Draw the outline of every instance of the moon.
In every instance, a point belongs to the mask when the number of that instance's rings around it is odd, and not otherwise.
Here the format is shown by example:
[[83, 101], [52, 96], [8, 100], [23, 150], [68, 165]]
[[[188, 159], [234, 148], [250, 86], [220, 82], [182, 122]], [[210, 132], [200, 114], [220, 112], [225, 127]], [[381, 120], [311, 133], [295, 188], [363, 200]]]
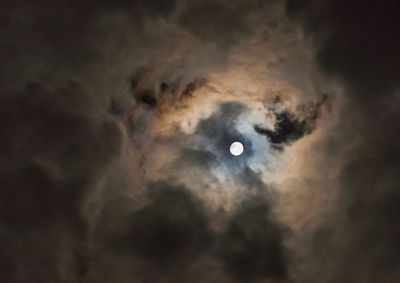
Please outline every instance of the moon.
[[241, 155], [243, 153], [244, 149], [243, 144], [239, 142], [233, 142], [230, 147], [230, 151], [232, 155], [237, 156]]

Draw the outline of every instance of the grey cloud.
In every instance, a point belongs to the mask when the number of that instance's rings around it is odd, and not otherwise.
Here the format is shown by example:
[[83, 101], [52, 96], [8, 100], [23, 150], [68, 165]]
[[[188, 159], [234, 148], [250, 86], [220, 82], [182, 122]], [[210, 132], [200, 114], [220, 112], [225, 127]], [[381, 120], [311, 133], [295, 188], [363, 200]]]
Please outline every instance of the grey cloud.
[[[168, 92], [172, 93], [174, 102], [177, 102], [177, 107], [179, 107], [179, 102], [181, 102], [192, 97], [194, 91], [204, 86], [208, 81], [204, 78], [195, 78], [191, 81], [187, 83], [183, 82], [178, 78], [170, 81], [161, 81], [156, 76], [154, 67], [146, 66], [140, 66], [135, 72], [130, 81], [130, 87], [131, 93], [137, 102], [152, 109], [160, 105], [160, 104], [165, 98]], [[172, 107], [172, 105], [167, 105], [167, 107]]]
[[137, 211], [128, 218], [127, 222], [130, 228], [126, 234], [123, 234], [116, 244], [118, 245], [122, 252], [126, 251], [131, 253], [135, 256], [151, 260], [152, 264], [158, 264], [165, 266], [181, 263], [188, 261], [190, 257], [199, 256], [204, 248], [209, 242], [211, 234], [206, 213], [202, 204], [192, 193], [183, 186], [175, 186], [162, 181], [150, 184], [148, 192], [150, 200], [149, 204]]
[[[2, 184], [1, 197], [0, 237], [2, 242], [0, 248], [10, 268], [2, 274], [3, 281], [12, 282], [20, 282], [34, 280], [41, 282], [45, 281], [62, 282], [77, 280], [75, 269], [80, 252], [84, 247], [88, 230], [87, 220], [82, 214], [87, 195], [91, 191], [110, 162], [119, 155], [121, 144], [121, 134], [114, 121], [93, 116], [96, 110], [85, 98], [89, 95], [79, 84], [73, 83], [53, 88], [42, 84], [30, 83], [23, 90], [13, 93], [3, 93], [0, 103], [0, 112], [2, 128], [5, 134], [0, 143], [0, 148], [3, 158], [0, 164], [1, 170], [0, 179]], [[20, 270], [19, 266], [25, 266], [24, 271]], [[65, 270], [66, 274], [60, 271]]]
[[[140, 200], [141, 205], [133, 212], [123, 213], [118, 216], [109, 212], [113, 211], [112, 207], [105, 207], [104, 221], [108, 216], [120, 223], [117, 229], [106, 229], [100, 225], [101, 229], [114, 253], [118, 255], [119, 260], [124, 256], [128, 257], [145, 272], [140, 272], [135, 275], [138, 281], [160, 281], [173, 282], [177, 280], [196, 280], [196, 276], [201, 275], [207, 281], [213, 281], [223, 275], [225, 282], [234, 282], [238, 279], [253, 282], [270, 278], [285, 279], [287, 275], [287, 254], [283, 244], [287, 229], [277, 221], [272, 212], [272, 205], [267, 196], [258, 195], [253, 198], [249, 198], [241, 202], [237, 208], [231, 213], [216, 214], [207, 208], [207, 204], [200, 200], [190, 189], [185, 186], [177, 184], [170, 180], [164, 180], [149, 184], [145, 199]], [[114, 272], [116, 263], [111, 263], [109, 270], [93, 270], [90, 272], [101, 273]], [[221, 270], [216, 274], [208, 272], [207, 266]], [[221, 227], [215, 230], [216, 222]], [[120, 271], [130, 273], [124, 269]], [[95, 268], [96, 264], [91, 267]]]
[[[394, 240], [400, 236], [395, 217], [399, 212], [395, 204], [400, 201], [398, 190], [398, 158], [399, 128], [397, 91], [399, 87], [400, 59], [399, 53], [400, 39], [397, 33], [400, 23], [398, 16], [399, 4], [393, 1], [369, 1], [362, 3], [355, 1], [338, 2], [334, 1], [288, 1], [288, 12], [303, 24], [307, 33], [313, 37], [319, 49], [315, 59], [320, 69], [344, 85], [345, 103], [341, 113], [340, 127], [335, 134], [339, 143], [338, 147], [345, 148], [352, 144], [343, 157], [339, 182], [338, 198], [333, 209], [322, 220], [322, 224], [315, 234], [315, 247], [309, 261], [307, 280], [315, 278], [322, 282], [395, 282], [399, 280], [400, 274], [397, 267], [400, 261], [397, 250], [399, 244]], [[325, 152], [330, 155], [328, 147]]]
[[315, 37], [320, 39], [321, 46], [316, 58], [320, 66], [329, 74], [345, 80], [351, 88], [362, 90], [362, 92], [356, 91], [350, 92], [354, 95], [360, 95], [367, 98], [370, 94], [374, 96], [378, 93], [389, 93], [399, 84], [397, 79], [400, 65], [400, 57], [397, 51], [400, 46], [400, 41], [396, 31], [400, 25], [397, 15], [399, 4], [392, 1], [385, 1], [381, 2], [369, 1], [360, 6], [359, 1], [352, 1], [344, 3], [337, 3], [333, 1], [324, 1], [321, 5], [321, 1], [288, 1], [288, 12], [303, 23], [307, 31]]
[[254, 130], [258, 133], [266, 136], [269, 141], [274, 147], [276, 149], [282, 150], [284, 146], [291, 145], [291, 144], [307, 135], [311, 134], [316, 128], [316, 122], [320, 115], [320, 108], [322, 104], [326, 101], [326, 96], [320, 102], [307, 108], [306, 112], [303, 118], [296, 117], [295, 114], [289, 112], [288, 110], [274, 111], [273, 114], [276, 120], [273, 130], [267, 129], [262, 127], [258, 125], [254, 125]]
[[216, 165], [218, 165], [218, 161], [215, 155], [209, 151], [196, 150], [194, 149], [188, 148], [181, 150], [181, 151], [180, 155], [175, 162], [175, 166], [173, 167], [185, 168], [193, 166], [197, 167], [210, 168]]
[[248, 199], [243, 201], [240, 205], [230, 221], [226, 230], [222, 236], [222, 253], [224, 257], [227, 268], [240, 280], [247, 282], [256, 282], [263, 278], [274, 278], [281, 279], [287, 277], [287, 262], [285, 258], [285, 249], [283, 245], [284, 233], [285, 229], [277, 222], [272, 217], [270, 204], [260, 196], [256, 198]]
[[181, 25], [203, 40], [207, 40], [216, 43], [222, 47], [228, 47], [250, 36], [253, 31], [249, 21], [249, 17], [254, 10], [258, 5], [257, 1], [246, 1], [236, 2], [222, 1], [218, 2], [212, 1], [192, 1], [180, 16], [179, 21]]
[[189, 97], [191, 97], [192, 96], [194, 91], [207, 83], [207, 80], [204, 78], [196, 78], [195, 80], [187, 84], [184, 89], [181, 95], [182, 98]]
[[[307, 256], [294, 264], [292, 254], [285, 247], [286, 229], [275, 217], [273, 211], [277, 202], [258, 173], [250, 169], [247, 158], [256, 154], [251, 140], [235, 128], [236, 119], [248, 108], [244, 104], [232, 102], [222, 103], [214, 114], [200, 122], [192, 135], [177, 134], [170, 140], [177, 143], [177, 157], [173, 166], [201, 174], [209, 168], [224, 163], [235, 176], [236, 185], [246, 188], [246, 201], [240, 196], [231, 211], [215, 211], [188, 185], [179, 185], [173, 180], [149, 182], [145, 173], [124, 163], [132, 182], [121, 180], [119, 169], [113, 162], [120, 158], [132, 159], [123, 149], [136, 139], [125, 140], [119, 128], [125, 126], [128, 133], [145, 131], [147, 118], [157, 112], [167, 92], [179, 99], [190, 99], [194, 91], [206, 84], [207, 72], [215, 74], [227, 67], [226, 59], [233, 57], [232, 64], [242, 64], [240, 53], [247, 49], [234, 48], [250, 38], [258, 42], [249, 51], [261, 56], [265, 55], [258, 45], [269, 31], [266, 26], [280, 27], [273, 32], [291, 33], [292, 23], [271, 21], [260, 12], [266, 9], [260, 1], [121, 1], [113, 3], [102, 1], [40, 1], [4, 1], [0, 6], [0, 60], [0, 113], [3, 136], [0, 140], [1, 161], [0, 220], [0, 276], [4, 282], [235, 282], [287, 282], [395, 282], [399, 281], [398, 230], [398, 155], [399, 133], [398, 113], [399, 37], [398, 4], [392, 1], [357, 3], [353, 1], [288, 1], [288, 14], [301, 23], [317, 48], [315, 63], [323, 71], [344, 86], [346, 98], [341, 109], [339, 126], [330, 133], [331, 141], [313, 148], [310, 155], [321, 155], [326, 161], [321, 169], [321, 179], [332, 172], [341, 171], [336, 200], [330, 211], [318, 215], [320, 225], [310, 239]], [[290, 144], [315, 130], [316, 117], [282, 112], [275, 129], [258, 128], [277, 146]], [[245, 144], [246, 153], [234, 160], [228, 150], [230, 143], [237, 140]], [[275, 39], [270, 56], [275, 57], [274, 50], [293, 44], [293, 40], [271, 32]], [[299, 266], [298, 277], [292, 278], [291, 268]], [[136, 158], [140, 153], [137, 146], [130, 148]], [[296, 34], [295, 44], [304, 39], [302, 33]], [[140, 106], [133, 111], [131, 100], [136, 100]], [[201, 186], [203, 180], [194, 180], [192, 186]], [[72, 78], [80, 83], [59, 83]], [[294, 64], [302, 71], [302, 60]], [[331, 194], [322, 187], [319, 194]], [[297, 231], [300, 238], [309, 236]], [[109, 176], [110, 166], [115, 175]], [[27, 80], [41, 82], [26, 84]], [[139, 66], [150, 66], [149, 71]]]

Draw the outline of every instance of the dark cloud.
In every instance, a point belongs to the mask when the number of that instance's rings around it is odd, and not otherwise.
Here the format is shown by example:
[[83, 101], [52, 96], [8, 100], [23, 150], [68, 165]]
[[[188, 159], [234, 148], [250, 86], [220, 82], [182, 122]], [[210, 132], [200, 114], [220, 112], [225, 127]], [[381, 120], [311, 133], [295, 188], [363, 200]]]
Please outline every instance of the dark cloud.
[[154, 81], [153, 81], [151, 69], [147, 67], [140, 67], [133, 76], [130, 83], [131, 87], [131, 92], [137, 102], [142, 103], [152, 108], [156, 107], [158, 102], [156, 95], [158, 95], [154, 89]]
[[367, 91], [352, 93], [366, 97], [370, 94], [375, 94], [392, 91], [394, 87], [398, 85], [397, 79], [400, 67], [400, 57], [398, 52], [400, 41], [397, 31], [400, 26], [400, 22], [398, 18], [399, 4], [395, 1], [368, 1], [361, 3], [355, 0], [344, 3], [330, 1], [288, 1], [288, 12], [301, 20], [309, 32], [321, 39], [321, 47], [317, 55], [318, 64], [329, 74], [345, 79], [352, 87]]
[[185, 167], [196, 166], [206, 168], [210, 168], [218, 164], [218, 161], [215, 155], [209, 151], [203, 150], [205, 151], [187, 148], [182, 150], [179, 158], [175, 161], [176, 163], [175, 167]]
[[[279, 267], [270, 264], [281, 256], [282, 240], [269, 208], [256, 208], [266, 219], [240, 211], [232, 216], [229, 211], [214, 211], [192, 189], [172, 181], [156, 181], [132, 165], [132, 159], [146, 154], [144, 147], [134, 147], [134, 143], [150, 144], [153, 140], [137, 141], [131, 132], [145, 132], [148, 128], [147, 118], [160, 110], [167, 92], [179, 103], [194, 96], [194, 92], [207, 83], [200, 72], [190, 72], [200, 66], [194, 64], [185, 70], [175, 71], [195, 57], [208, 68], [209, 61], [219, 61], [219, 53], [198, 56], [195, 48], [180, 58], [182, 40], [190, 45], [201, 41], [224, 50], [253, 34], [249, 23], [255, 3], [201, 2], [183, 4], [175, 1], [121, 1], [113, 3], [105, 1], [40, 1], [7, 1], [0, 4], [0, 60], [0, 122], [4, 136], [0, 141], [0, 151], [3, 157], [0, 163], [0, 276], [3, 282], [192, 282], [200, 278], [202, 282], [236, 281], [237, 276], [251, 280], [259, 278], [281, 277]], [[237, 140], [245, 144], [247, 157], [253, 154], [250, 140], [235, 128], [236, 120], [246, 107], [233, 102], [222, 104], [215, 115], [201, 121], [194, 136], [206, 142], [196, 149], [179, 145], [177, 163], [183, 166], [206, 169], [222, 161], [229, 165], [233, 162], [229, 150], [230, 143]], [[262, 252], [237, 250], [234, 243], [247, 247], [246, 228], [251, 230], [250, 246], [259, 247]], [[266, 224], [270, 234], [265, 237], [242, 222], [248, 221], [252, 227]], [[244, 178], [251, 179], [251, 186], [261, 186], [260, 177], [249, 169]], [[260, 256], [267, 262], [261, 267], [256, 260], [248, 260], [251, 255]], [[237, 263], [249, 261], [243, 268], [236, 268]], [[247, 162], [245, 157], [236, 159], [237, 164]], [[214, 278], [207, 266], [218, 271]], [[168, 65], [178, 53], [179, 60]], [[252, 204], [246, 203], [246, 211], [251, 210]], [[163, 52], [168, 48], [173, 49], [168, 53]], [[125, 131], [131, 139], [125, 139]]]
[[[399, 4], [394, 1], [287, 1], [287, 14], [302, 25], [315, 50], [303, 53], [313, 57], [317, 70], [304, 68], [296, 44], [304, 40], [295, 23], [281, 16], [280, 5], [265, 6], [259, 1], [96, 1], [18, 1], [3, 1], [0, 5], [0, 121], [3, 136], [0, 140], [0, 277], [3, 282], [195, 282], [399, 282], [399, 204], [399, 153], [400, 135], [398, 91], [400, 70]], [[338, 115], [339, 125], [327, 134], [329, 141], [311, 148], [307, 157], [311, 164], [320, 155], [324, 159], [317, 171], [328, 187], [335, 187], [335, 193], [321, 186], [317, 195], [335, 195], [334, 204], [316, 216], [318, 224], [311, 236], [299, 229], [290, 240], [291, 250], [286, 249], [287, 229], [275, 215], [276, 195], [284, 196], [291, 188], [275, 192], [263, 180], [266, 176], [251, 167], [250, 160], [268, 160], [259, 157], [258, 144], [237, 127], [238, 119], [252, 109], [243, 103], [225, 102], [219, 104], [215, 113], [199, 122], [192, 134], [183, 133], [164, 119], [163, 112], [172, 111], [178, 116], [188, 98], [195, 101], [197, 89], [213, 84], [207, 79], [215, 77], [224, 87], [212, 89], [214, 95], [220, 90], [226, 100], [234, 86], [222, 74], [226, 67], [250, 73], [261, 82], [265, 74], [284, 77], [307, 90], [319, 91], [320, 82], [300, 82], [296, 75], [311, 72], [312, 79], [318, 80], [321, 70], [343, 89]], [[316, 103], [304, 111], [277, 111], [275, 128], [253, 127], [277, 148], [292, 144], [315, 130], [321, 104]], [[243, 155], [234, 158], [228, 151], [233, 141], [241, 141], [246, 149]], [[172, 127], [166, 142], [151, 127], [162, 128], [165, 124]], [[293, 264], [294, 256], [301, 249], [307, 255]], [[153, 146], [157, 155], [165, 145], [165, 156], [151, 156]], [[226, 197], [228, 208], [215, 204]], [[291, 89], [285, 79], [275, 84]], [[274, 66], [263, 73], [258, 66]], [[279, 72], [279, 64], [284, 64], [288, 71]], [[338, 178], [330, 183], [333, 172], [338, 172]], [[299, 238], [309, 245], [296, 246]], [[250, 88], [265, 93], [258, 84]], [[174, 156], [165, 164], [160, 159]], [[171, 167], [177, 174], [169, 176]]]
[[[118, 229], [109, 229], [109, 224], [99, 228], [106, 234], [115, 252], [130, 258], [146, 271], [142, 274], [136, 274], [144, 282], [151, 280], [156, 281], [165, 280], [169, 283], [179, 279], [188, 280], [194, 276], [190, 270], [195, 266], [212, 266], [216, 268], [215, 264], [220, 263], [228, 282], [239, 280], [254, 282], [267, 278], [284, 279], [287, 275], [287, 267], [286, 250], [283, 244], [285, 238], [286, 230], [274, 217], [268, 196], [259, 194], [255, 197], [247, 199], [240, 203], [231, 215], [216, 214], [206, 208], [205, 204], [190, 189], [182, 185], [178, 185], [171, 181], [160, 181], [150, 184], [143, 205], [132, 213], [122, 214], [118, 216], [109, 214], [111, 210], [104, 215], [120, 222]], [[206, 274], [207, 280], [214, 281], [213, 274], [201, 269], [200, 274]], [[215, 231], [216, 223], [225, 223]]]
[[135, 256], [150, 260], [154, 264], [158, 264], [162, 266], [174, 265], [181, 261], [181, 265], [192, 257], [199, 256], [204, 248], [210, 244], [211, 234], [206, 213], [202, 204], [188, 189], [182, 186], [174, 186], [166, 182], [157, 182], [149, 185], [148, 191], [150, 202], [144, 207], [137, 211], [126, 220], [129, 226], [129, 231], [123, 235], [117, 242], [120, 249]]
[[[29, 224], [37, 227], [39, 221], [51, 221], [46, 215], [55, 217], [54, 213], [78, 213], [79, 199], [85, 194], [85, 188], [93, 182], [98, 172], [118, 153], [121, 138], [117, 125], [110, 120], [96, 120], [87, 116], [85, 112], [80, 113], [78, 108], [87, 107], [87, 112], [91, 111], [90, 106], [79, 105], [83, 102], [83, 96], [87, 95], [81, 87], [73, 83], [69, 86], [49, 90], [39, 84], [32, 83], [19, 93], [14, 93], [1, 100], [1, 109], [2, 127], [7, 136], [1, 141], [1, 149], [5, 158], [2, 163], [3, 183], [7, 189], [1, 192], [5, 194], [2, 200], [8, 199], [9, 205], [2, 205], [4, 221], [11, 221], [10, 224], [23, 228], [30, 228], [23, 224]], [[72, 206], [59, 209], [63, 205]]]
[[[55, 1], [41, 0], [34, 3], [22, 0], [18, 1], [4, 1], [1, 7], [0, 18], [1, 24], [0, 33], [6, 35], [0, 41], [1, 59], [3, 63], [0, 67], [0, 81], [3, 86], [13, 87], [26, 80], [40, 81], [45, 80], [80, 78], [97, 74], [96, 78], [100, 80], [104, 78], [103, 75], [115, 69], [115, 65], [106, 63], [107, 58], [121, 56], [125, 47], [132, 45], [131, 40], [126, 39], [124, 32], [129, 29], [135, 34], [135, 40], [147, 41], [142, 31], [147, 19], [167, 18], [176, 8], [176, 1], [153, 0], [149, 1], [120, 1], [116, 2], [102, 1], [86, 1], [84, 5], [79, 1]], [[123, 62], [129, 61], [133, 55], [123, 54]], [[115, 19], [115, 15], [119, 15], [119, 19]], [[131, 66], [136, 66], [134, 61]]]
[[119, 102], [114, 99], [111, 99], [108, 111], [109, 111], [110, 114], [121, 118], [125, 111], [125, 107], [122, 102]]
[[195, 35], [204, 40], [215, 42], [222, 47], [228, 47], [250, 36], [253, 31], [250, 25], [249, 18], [250, 15], [257, 6], [257, 1], [246, 1], [236, 2], [222, 1], [218, 2], [212, 1], [192, 1], [180, 16], [179, 23]]
[[[270, 203], [260, 194], [258, 200], [246, 200], [232, 213], [208, 211], [207, 204], [200, 200], [193, 191], [172, 181], [160, 181], [149, 184], [143, 197], [132, 199], [117, 194], [114, 187], [106, 188], [107, 201], [102, 205], [88, 206], [87, 202], [111, 161], [120, 154], [121, 134], [114, 120], [103, 113], [80, 84], [72, 82], [60, 87], [54, 87], [32, 82], [19, 92], [7, 94], [1, 101], [0, 110], [3, 126], [8, 138], [1, 140], [0, 144], [3, 155], [1, 181], [4, 186], [1, 192], [2, 198], [0, 236], [2, 243], [0, 252], [6, 260], [2, 264], [2, 277], [8, 282], [33, 281], [42, 282], [49, 279], [53, 282], [106, 282], [116, 277], [121, 282], [137, 281], [166, 282], [186, 281], [200, 273], [204, 283], [223, 278], [228, 283], [240, 279], [254, 281], [269, 278], [286, 278], [286, 261], [283, 248], [284, 230], [273, 217]], [[197, 134], [215, 144], [214, 150], [220, 155], [226, 139], [242, 137], [234, 128], [235, 121], [246, 107], [238, 103], [222, 103], [217, 113], [199, 126]], [[207, 167], [217, 163], [217, 158], [214, 153], [190, 148], [181, 151], [180, 166], [200, 166]], [[243, 177], [251, 187], [263, 187], [259, 176], [248, 168]], [[82, 212], [89, 207], [100, 211], [97, 222], [92, 223]], [[214, 141], [212, 133], [215, 126], [221, 131]], [[208, 266], [218, 270], [218, 274], [207, 274]], [[30, 267], [21, 273], [17, 268], [20, 264]]]
[[138, 94], [137, 100], [142, 103], [143, 103], [151, 108], [153, 108], [157, 106], [157, 101], [154, 94], [152, 90], [144, 90]]
[[275, 117], [275, 122], [274, 129], [272, 130], [264, 128], [258, 125], [254, 125], [254, 130], [258, 133], [266, 136], [275, 149], [282, 150], [284, 145], [289, 145], [300, 139], [305, 136], [311, 134], [315, 129], [316, 125], [316, 121], [320, 115], [320, 108], [322, 104], [326, 101], [326, 97], [324, 97], [321, 102], [317, 104], [310, 107], [306, 107], [306, 113], [304, 118], [300, 118], [291, 113], [287, 110], [279, 111], [281, 112], [276, 111], [272, 112]]
[[[339, 143], [336, 147], [329, 149], [337, 152], [338, 147], [346, 148], [350, 141], [353, 145], [343, 158], [344, 166], [341, 172], [339, 194], [335, 207], [323, 221], [323, 226], [316, 232], [314, 255], [309, 260], [313, 262], [309, 267], [308, 280], [318, 278], [322, 282], [395, 282], [400, 279], [399, 266], [398, 244], [396, 240], [400, 235], [395, 215], [400, 214], [395, 204], [400, 202], [398, 168], [399, 138], [398, 97], [400, 66], [400, 58], [398, 50], [400, 46], [400, 38], [397, 31], [400, 27], [399, 12], [399, 3], [395, 1], [348, 1], [344, 2], [332, 1], [288, 1], [288, 12], [303, 24], [307, 33], [312, 36], [320, 47], [315, 60], [321, 69], [345, 85], [344, 93], [346, 101], [341, 113], [341, 126], [336, 133]], [[327, 154], [331, 154], [327, 148]]]
[[207, 80], [204, 78], [196, 78], [195, 80], [187, 84], [183, 91], [181, 95], [181, 97], [190, 97], [192, 96], [194, 91], [199, 88], [205, 84], [206, 84]]
[[255, 131], [260, 134], [266, 136], [271, 143], [275, 145], [290, 144], [296, 141], [306, 135], [311, 133], [313, 129], [309, 126], [305, 120], [300, 121], [288, 112], [284, 111], [279, 113], [275, 113], [276, 118], [276, 122], [274, 130], [264, 129], [257, 125], [254, 126]]
[[259, 196], [257, 198], [245, 200], [240, 205], [230, 221], [226, 230], [223, 234], [221, 239], [222, 243], [222, 252], [227, 268], [237, 278], [246, 282], [252, 282], [265, 278], [276, 278], [281, 279], [287, 276], [287, 263], [285, 257], [285, 248], [283, 247], [284, 231], [283, 227], [272, 218], [270, 205]]
[[[251, 193], [261, 193], [261, 194], [269, 190], [266, 189], [268, 189], [266, 185], [262, 180], [260, 175], [262, 174], [258, 173], [257, 173], [250, 168], [246, 167], [239, 173], [238, 177], [244, 185], [245, 184], [248, 188], [248, 189], [252, 190]], [[273, 195], [272, 194], [269, 196], [271, 197]]]
[[[78, 83], [72, 83], [59, 87], [52, 87], [36, 83], [30, 83], [23, 90], [13, 93], [2, 93], [0, 104], [1, 127], [4, 133], [0, 143], [0, 150], [2, 155], [0, 180], [2, 185], [0, 192], [1, 201], [0, 210], [1, 252], [6, 254], [6, 260], [11, 268], [1, 276], [6, 282], [19, 282], [28, 281], [41, 282], [49, 280], [55, 282], [65, 282], [62, 280], [76, 280], [75, 259], [85, 240], [88, 227], [88, 223], [82, 215], [82, 209], [88, 194], [113, 158], [119, 155], [121, 143], [121, 134], [115, 123], [111, 120], [93, 117], [94, 106], [87, 100], [88, 94]], [[65, 269], [71, 274], [64, 278], [56, 269]], [[23, 272], [17, 270], [20, 265], [27, 267]], [[65, 263], [71, 260], [75, 264], [69, 265]]]
[[[193, 97], [193, 92], [198, 89], [204, 86], [208, 81], [204, 78], [196, 78], [188, 83], [184, 83], [177, 79], [171, 82], [160, 82], [154, 73], [155, 69], [148, 66], [143, 66], [137, 69], [130, 82], [132, 96], [134, 97], [136, 101], [149, 107], [150, 108], [155, 108], [166, 99], [167, 92], [171, 92], [173, 95], [173, 101], [168, 102], [177, 102], [177, 104], [184, 102], [185, 100]], [[178, 87], [182, 84], [182, 90]], [[173, 105], [167, 105], [167, 107], [171, 107]]]

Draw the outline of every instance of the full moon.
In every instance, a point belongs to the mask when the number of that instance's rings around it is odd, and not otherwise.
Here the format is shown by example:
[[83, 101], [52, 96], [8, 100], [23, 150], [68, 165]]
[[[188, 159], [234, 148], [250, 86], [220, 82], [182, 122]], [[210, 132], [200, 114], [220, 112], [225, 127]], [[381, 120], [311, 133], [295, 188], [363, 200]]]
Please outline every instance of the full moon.
[[244, 148], [242, 143], [238, 142], [233, 142], [230, 147], [230, 151], [232, 155], [237, 156], [241, 155], [243, 152]]

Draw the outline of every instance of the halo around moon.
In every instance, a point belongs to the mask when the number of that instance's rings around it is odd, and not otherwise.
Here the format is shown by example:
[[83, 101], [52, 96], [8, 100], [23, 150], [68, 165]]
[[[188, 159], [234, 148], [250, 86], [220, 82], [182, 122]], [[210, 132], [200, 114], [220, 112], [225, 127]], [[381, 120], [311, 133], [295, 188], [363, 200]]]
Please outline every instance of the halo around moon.
[[230, 151], [232, 155], [237, 156], [241, 155], [243, 153], [244, 149], [243, 144], [239, 142], [233, 142], [230, 147]]

